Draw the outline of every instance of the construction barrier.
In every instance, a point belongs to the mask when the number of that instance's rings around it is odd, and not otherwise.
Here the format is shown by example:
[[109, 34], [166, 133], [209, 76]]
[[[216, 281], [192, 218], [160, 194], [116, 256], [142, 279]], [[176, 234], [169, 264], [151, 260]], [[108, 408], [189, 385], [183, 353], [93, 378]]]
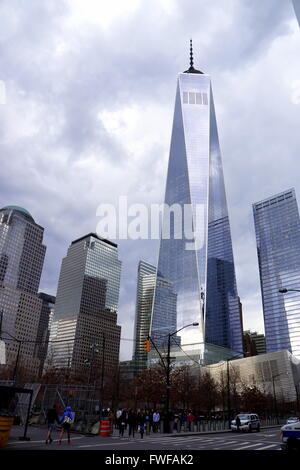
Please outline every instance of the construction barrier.
[[104, 436], [109, 436], [111, 433], [111, 424], [109, 420], [102, 420], [100, 423], [99, 435]]
[[2, 447], [6, 446], [8, 441], [11, 428], [13, 424], [14, 419], [15, 418], [11, 417], [0, 416], [0, 447]]

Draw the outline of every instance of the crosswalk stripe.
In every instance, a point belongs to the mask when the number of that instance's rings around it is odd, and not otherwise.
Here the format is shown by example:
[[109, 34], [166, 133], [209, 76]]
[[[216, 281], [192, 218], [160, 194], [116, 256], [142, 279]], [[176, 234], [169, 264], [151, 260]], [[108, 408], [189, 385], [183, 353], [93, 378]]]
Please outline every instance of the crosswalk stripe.
[[247, 448], [260, 446], [264, 443], [256, 443], [258, 444], [253, 444], [241, 447], [240, 447], [234, 450], [242, 450]]
[[264, 450], [272, 447], [276, 447], [280, 444], [270, 444], [272, 445], [265, 446], [258, 449], [256, 450]]

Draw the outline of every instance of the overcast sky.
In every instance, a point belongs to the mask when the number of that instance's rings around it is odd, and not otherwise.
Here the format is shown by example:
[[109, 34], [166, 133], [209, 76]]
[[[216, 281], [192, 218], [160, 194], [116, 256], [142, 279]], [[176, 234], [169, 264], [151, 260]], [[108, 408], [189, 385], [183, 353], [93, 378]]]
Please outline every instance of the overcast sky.
[[[130, 202], [159, 203], [163, 202], [176, 86], [177, 73], [186, 70], [189, 64], [189, 39], [193, 38], [195, 67], [211, 75], [218, 125], [231, 227], [238, 288], [244, 310], [244, 327], [263, 331], [262, 308], [252, 210], [252, 203], [292, 187], [300, 198], [300, 125], [300, 33], [291, 0], [85, 0], [0, 0], [1, 30], [0, 78], [6, 85], [6, 102], [0, 105], [0, 207], [10, 204], [24, 206], [45, 229], [46, 258], [40, 289], [55, 296], [61, 261], [71, 241], [87, 233], [95, 231], [97, 223], [96, 210], [99, 203], [116, 203], [119, 195], [127, 195]], [[142, 259], [157, 264], [158, 241], [130, 241], [119, 240], [119, 256], [123, 262], [119, 312], [123, 338], [133, 338], [133, 329], [138, 261]], [[130, 359], [132, 342], [123, 340], [121, 359]]]

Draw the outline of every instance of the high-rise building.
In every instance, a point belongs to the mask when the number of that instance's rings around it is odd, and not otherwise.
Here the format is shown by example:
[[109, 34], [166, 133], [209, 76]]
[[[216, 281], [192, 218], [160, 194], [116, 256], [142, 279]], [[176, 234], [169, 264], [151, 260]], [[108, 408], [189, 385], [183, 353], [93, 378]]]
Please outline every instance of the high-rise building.
[[265, 334], [259, 334], [258, 332], [254, 331], [247, 330], [245, 331], [244, 332], [244, 336], [245, 354], [248, 356], [252, 356], [260, 354], [265, 354], [266, 352]]
[[134, 331], [134, 341], [133, 360], [135, 365], [134, 367], [137, 372], [147, 368], [147, 352], [145, 352], [145, 342], [150, 334], [150, 329], [154, 290], [156, 278], [156, 267], [144, 261], [140, 261], [138, 267], [137, 291], [136, 300], [135, 322]]
[[281, 350], [288, 350], [295, 356], [300, 356], [300, 292], [290, 291], [283, 293], [279, 292], [280, 289], [300, 289], [300, 223], [297, 203], [294, 189], [290, 189], [259, 202], [253, 204], [253, 208], [259, 267], [266, 341], [266, 349], [268, 353]]
[[40, 318], [38, 327], [37, 336], [37, 344], [36, 346], [37, 356], [40, 360], [39, 376], [41, 376], [44, 368], [44, 363], [46, 359], [50, 332], [51, 323], [53, 318], [54, 312], [55, 300], [55, 296], [54, 296], [41, 292], [37, 295], [42, 301]]
[[2, 336], [6, 341], [7, 365], [15, 368], [17, 361], [18, 372], [33, 374], [39, 369], [40, 363], [36, 351], [36, 341], [40, 318], [42, 302], [38, 297], [38, 291], [44, 260], [46, 248], [43, 244], [43, 227], [39, 226], [28, 211], [18, 206], [6, 206], [0, 210], [0, 312], [2, 319]]
[[117, 316], [121, 269], [121, 262], [118, 258], [118, 249], [116, 244], [108, 240], [102, 239], [95, 234], [91, 233], [72, 242], [66, 257], [62, 261], [55, 306], [54, 317], [52, 322], [47, 362], [49, 366], [68, 368], [74, 372], [82, 374], [86, 371], [90, 377], [99, 378], [104, 370], [112, 372], [118, 366], [121, 327], [117, 325]]
[[169, 334], [186, 325], [195, 322], [199, 323], [199, 327], [183, 329], [176, 338], [172, 336], [175, 343], [194, 349], [205, 342], [242, 352], [242, 332], [229, 221], [225, 191], [221, 157], [210, 76], [194, 68], [191, 49], [191, 61], [190, 68], [178, 76], [165, 197], [165, 206], [162, 229], [151, 329], [151, 335], [158, 345], [164, 344]]
[[293, 0], [293, 4], [295, 12], [299, 25], [300, 27], [300, 0]]

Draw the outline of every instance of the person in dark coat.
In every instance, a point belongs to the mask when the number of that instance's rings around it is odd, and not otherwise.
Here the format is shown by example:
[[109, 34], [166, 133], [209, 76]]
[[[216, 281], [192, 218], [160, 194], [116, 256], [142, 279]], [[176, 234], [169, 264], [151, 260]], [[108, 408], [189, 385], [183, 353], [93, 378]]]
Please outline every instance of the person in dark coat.
[[54, 441], [53, 440], [51, 436], [52, 432], [53, 431], [55, 426], [55, 422], [59, 423], [59, 416], [55, 405], [53, 405], [53, 407], [48, 409], [47, 415], [46, 418], [46, 422], [48, 426], [48, 430], [45, 444], [50, 444]]
[[144, 414], [142, 413], [138, 413], [137, 419], [138, 429], [141, 435], [141, 439], [143, 439], [143, 437], [145, 429], [146, 418]]
[[133, 438], [135, 433], [137, 422], [137, 418], [136, 414], [133, 410], [129, 410], [128, 416], [127, 420], [129, 428], [129, 432], [128, 433], [129, 437], [130, 437], [132, 433]]
[[119, 418], [119, 436], [122, 437], [123, 437], [125, 428], [126, 428], [127, 424], [127, 410], [125, 409], [123, 409], [121, 416]]

